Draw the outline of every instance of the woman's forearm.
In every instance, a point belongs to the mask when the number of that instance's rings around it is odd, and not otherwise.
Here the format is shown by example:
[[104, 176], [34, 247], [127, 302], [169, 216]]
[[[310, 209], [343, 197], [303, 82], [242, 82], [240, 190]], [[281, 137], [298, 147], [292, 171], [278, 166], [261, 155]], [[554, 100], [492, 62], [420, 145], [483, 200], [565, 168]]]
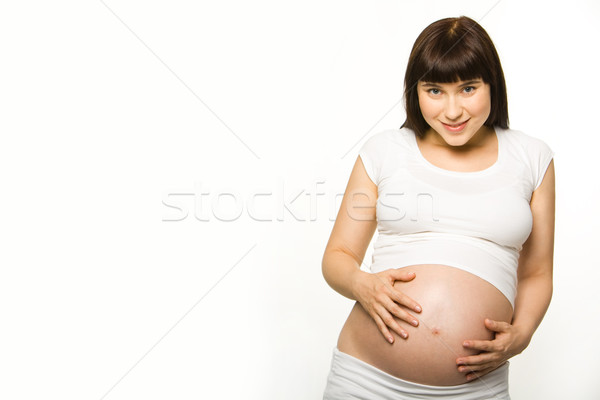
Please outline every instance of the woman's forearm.
[[329, 250], [324, 253], [322, 264], [322, 273], [327, 283], [336, 291], [346, 297], [353, 300], [357, 300], [355, 288], [357, 280], [361, 274], [368, 274], [367, 272], [360, 270], [360, 266], [356, 259], [348, 254], [338, 250]]
[[512, 325], [518, 328], [523, 333], [524, 337], [523, 349], [527, 347], [532, 337], [542, 320], [550, 304], [553, 289], [552, 278], [551, 274], [540, 274], [520, 279], [518, 285], [517, 294], [515, 302], [515, 311], [513, 316]]

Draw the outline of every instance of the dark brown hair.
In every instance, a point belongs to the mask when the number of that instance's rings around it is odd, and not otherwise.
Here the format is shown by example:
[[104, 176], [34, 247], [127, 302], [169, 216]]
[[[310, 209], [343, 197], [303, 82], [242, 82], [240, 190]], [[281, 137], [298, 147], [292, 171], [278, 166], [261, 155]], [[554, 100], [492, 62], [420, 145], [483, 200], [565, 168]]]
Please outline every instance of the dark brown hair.
[[404, 98], [407, 117], [401, 128], [407, 127], [413, 130], [418, 136], [423, 137], [429, 126], [423, 117], [419, 106], [418, 93], [418, 81], [424, 81], [438, 83], [450, 83], [469, 80], [480, 79], [490, 85], [491, 105], [491, 112], [484, 125], [489, 127], [496, 126], [507, 129], [509, 124], [506, 88], [504, 76], [499, 57], [491, 39], [485, 30], [475, 21], [465, 16], [455, 18], [447, 18], [434, 22], [424, 29], [415, 42], [410, 55], [405, 76]]

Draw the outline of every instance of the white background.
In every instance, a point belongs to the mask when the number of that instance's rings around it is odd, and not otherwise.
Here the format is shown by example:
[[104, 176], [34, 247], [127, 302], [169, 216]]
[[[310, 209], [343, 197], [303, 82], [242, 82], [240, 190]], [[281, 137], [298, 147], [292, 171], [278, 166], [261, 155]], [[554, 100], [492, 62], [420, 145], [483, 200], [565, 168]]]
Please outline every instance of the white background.
[[405, 65], [414, 40], [428, 24], [443, 17], [466, 15], [478, 20], [490, 34], [502, 59], [508, 87], [511, 127], [545, 140], [556, 153], [557, 206], [554, 297], [548, 312], [528, 349], [511, 362], [510, 391], [513, 399], [592, 399], [600, 397], [600, 342], [598, 230], [600, 222], [598, 172], [598, 51], [600, 7], [593, 1], [302, 1], [110, 1], [4, 2], [0, 8], [0, 169], [1, 173], [0, 332], [1, 399], [321, 399], [333, 348], [353, 302], [329, 288], [321, 275], [321, 260], [358, 147], [375, 132], [400, 126], [404, 119], [401, 97]]

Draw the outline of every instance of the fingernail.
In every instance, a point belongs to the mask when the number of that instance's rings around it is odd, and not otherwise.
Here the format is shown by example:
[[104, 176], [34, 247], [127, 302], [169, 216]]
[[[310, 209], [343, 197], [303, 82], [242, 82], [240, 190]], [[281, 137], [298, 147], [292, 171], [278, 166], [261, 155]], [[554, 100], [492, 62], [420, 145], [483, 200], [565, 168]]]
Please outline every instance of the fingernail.
[[406, 334], [408, 333], [404, 332], [402, 333], [402, 337], [406, 339], [408, 335]]
[[467, 347], [471, 345], [470, 344], [468, 341], [465, 341], [463, 344], [463, 346]]
[[421, 312], [422, 310], [420, 306], [418, 304], [415, 308], [415, 309], [417, 312]]
[[415, 327], [416, 326], [418, 325], [418, 321], [417, 320], [413, 320], [412, 323]]

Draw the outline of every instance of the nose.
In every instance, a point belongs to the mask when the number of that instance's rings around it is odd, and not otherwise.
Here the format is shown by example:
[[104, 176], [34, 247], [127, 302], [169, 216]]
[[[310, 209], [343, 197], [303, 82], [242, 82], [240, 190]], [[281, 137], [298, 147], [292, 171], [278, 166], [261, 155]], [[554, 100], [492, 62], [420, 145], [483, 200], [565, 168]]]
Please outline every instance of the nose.
[[456, 98], [456, 96], [448, 96], [445, 109], [445, 116], [448, 120], [453, 121], [458, 120], [462, 116], [463, 112], [462, 105], [460, 99]]

